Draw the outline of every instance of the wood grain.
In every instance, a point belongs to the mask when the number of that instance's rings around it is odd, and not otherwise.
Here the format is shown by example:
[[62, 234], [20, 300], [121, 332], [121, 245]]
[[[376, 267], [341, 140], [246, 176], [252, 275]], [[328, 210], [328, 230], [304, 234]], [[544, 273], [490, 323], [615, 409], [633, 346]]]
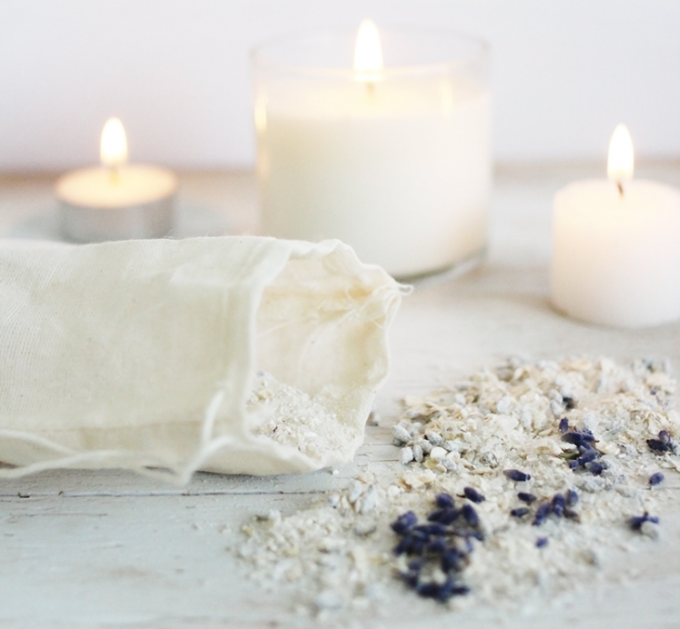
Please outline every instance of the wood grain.
[[[579, 354], [607, 355], [624, 360], [642, 356], [668, 357], [680, 366], [680, 323], [639, 331], [610, 330], [565, 319], [553, 311], [547, 301], [551, 199], [555, 190], [575, 177], [600, 175], [588, 166], [506, 168], [500, 172], [493, 202], [489, 254], [483, 266], [462, 277], [438, 277], [421, 282], [405, 301], [391, 332], [393, 371], [377, 401], [382, 426], [368, 428], [366, 440], [354, 462], [333, 475], [327, 470], [310, 475], [261, 478], [198, 474], [187, 488], [177, 489], [125, 472], [58, 471], [0, 483], [0, 627], [101, 627], [112, 628], [313, 627], [316, 622], [291, 610], [287, 588], [267, 593], [247, 579], [247, 568], [229, 551], [240, 544], [239, 528], [250, 516], [276, 507], [286, 514], [322, 499], [325, 491], [343, 486], [367, 464], [386, 476], [397, 470], [397, 451], [390, 444], [389, 427], [397, 418], [402, 395], [421, 394], [460, 379], [467, 373], [516, 353], [539, 359]], [[505, 613], [479, 608], [453, 614], [395, 589], [381, 617], [356, 614], [353, 627], [417, 628], [502, 626], [511, 628], [680, 627], [680, 477], [671, 476], [664, 491], [669, 500], [662, 518], [662, 538], [641, 554], [613, 551], [603, 558], [602, 582], [586, 584], [576, 595], [553, 601], [538, 598], [529, 608]], [[256, 229], [254, 178], [247, 173], [190, 173], [182, 175], [181, 219], [177, 235]], [[50, 178], [0, 178], [0, 236], [31, 238], [56, 236]], [[680, 185], [680, 168], [658, 163], [647, 168], [649, 177]]]

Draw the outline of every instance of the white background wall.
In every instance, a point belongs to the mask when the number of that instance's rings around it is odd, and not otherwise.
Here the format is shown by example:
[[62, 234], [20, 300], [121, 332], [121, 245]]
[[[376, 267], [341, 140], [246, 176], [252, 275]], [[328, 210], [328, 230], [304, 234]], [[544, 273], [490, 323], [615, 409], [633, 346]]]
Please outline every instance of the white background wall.
[[500, 160], [603, 159], [614, 124], [624, 120], [630, 128], [639, 155], [680, 158], [680, 0], [0, 0], [0, 171], [56, 170], [97, 161], [100, 129], [107, 116], [118, 115], [127, 127], [132, 158], [191, 168], [251, 166], [254, 155], [247, 51], [258, 42], [288, 32], [338, 25], [353, 25], [368, 15], [379, 23], [469, 31], [485, 37], [492, 45], [493, 67], [495, 156]]

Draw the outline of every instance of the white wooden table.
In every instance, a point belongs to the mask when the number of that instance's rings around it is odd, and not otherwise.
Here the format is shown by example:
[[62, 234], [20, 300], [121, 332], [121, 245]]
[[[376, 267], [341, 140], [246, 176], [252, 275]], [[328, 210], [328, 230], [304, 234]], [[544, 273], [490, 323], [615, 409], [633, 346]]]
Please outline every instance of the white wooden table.
[[[257, 478], [199, 474], [185, 490], [177, 490], [128, 473], [63, 471], [46, 473], [16, 481], [0, 481], [0, 627], [97, 627], [118, 628], [307, 627], [316, 623], [293, 613], [285, 594], [265, 594], [244, 577], [247, 568], [226, 549], [240, 543], [239, 528], [251, 515], [278, 507], [284, 515], [318, 500], [320, 492], [344, 485], [362, 466], [396, 467], [397, 450], [390, 445], [389, 426], [396, 419], [401, 395], [425, 393], [484, 365], [517, 353], [541, 359], [572, 354], [609, 355], [623, 360], [643, 356], [669, 357], [677, 368], [680, 364], [680, 323], [637, 332], [604, 329], [567, 320], [551, 310], [547, 302], [547, 268], [549, 259], [551, 198], [556, 189], [575, 178], [600, 175], [603, 167], [557, 165], [531, 168], [505, 167], [498, 174], [493, 206], [489, 256], [483, 267], [463, 277], [427, 279], [403, 304], [392, 331], [393, 372], [377, 401], [382, 426], [368, 429], [365, 443], [354, 462], [334, 477], [326, 471], [304, 476]], [[680, 626], [680, 479], [672, 478], [665, 489], [668, 505], [661, 540], [644, 556], [611, 555], [602, 569], [607, 580], [599, 585], [586, 584], [576, 603], [557, 609], [547, 600], [531, 611], [505, 614], [503, 626], [527, 629], [543, 627], [610, 627], [638, 629]], [[198, 173], [182, 175], [180, 236], [255, 229], [256, 203], [254, 180], [249, 173]], [[54, 237], [52, 178], [42, 177], [0, 177], [0, 237]], [[355, 617], [357, 627], [491, 627], [499, 621], [499, 612], [480, 608], [454, 614], [396, 588], [382, 618]], [[662, 163], [640, 168], [639, 173], [680, 187], [680, 164]], [[629, 585], [617, 583], [616, 576], [640, 575]]]

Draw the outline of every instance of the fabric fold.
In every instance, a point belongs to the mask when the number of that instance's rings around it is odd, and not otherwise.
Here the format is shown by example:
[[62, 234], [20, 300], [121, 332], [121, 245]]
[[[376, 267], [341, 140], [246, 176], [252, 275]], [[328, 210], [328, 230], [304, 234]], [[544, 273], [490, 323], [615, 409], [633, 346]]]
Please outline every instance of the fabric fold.
[[0, 477], [12, 477], [53, 467], [127, 468], [185, 483], [196, 469], [225, 473], [270, 474], [308, 471], [349, 461], [362, 440], [365, 422], [377, 390], [388, 374], [388, 331], [404, 290], [380, 267], [362, 264], [349, 246], [337, 241], [313, 243], [256, 237], [224, 237], [177, 240], [124, 241], [80, 246], [40, 244], [29, 247], [6, 241], [0, 246], [0, 461], [16, 467], [0, 469]]

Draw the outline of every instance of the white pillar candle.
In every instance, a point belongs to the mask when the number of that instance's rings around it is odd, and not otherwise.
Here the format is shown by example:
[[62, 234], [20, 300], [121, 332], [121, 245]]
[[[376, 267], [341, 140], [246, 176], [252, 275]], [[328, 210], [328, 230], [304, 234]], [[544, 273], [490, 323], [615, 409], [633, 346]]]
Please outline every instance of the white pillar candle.
[[587, 180], [573, 183], [556, 193], [554, 204], [553, 249], [551, 272], [551, 299], [555, 308], [577, 319], [613, 327], [636, 328], [657, 325], [680, 318], [680, 190], [656, 182], [632, 179], [633, 167], [632, 143], [625, 127], [619, 126], [612, 139], [609, 160], [609, 180]]
[[101, 156], [102, 166], [81, 169], [65, 174], [56, 183], [56, 195], [60, 202], [60, 209], [62, 232], [67, 238], [83, 242], [164, 236], [171, 230], [174, 198], [177, 187], [177, 178], [171, 171], [156, 166], [127, 164], [127, 142], [124, 128], [118, 119], [113, 118], [106, 122], [101, 139]]
[[[258, 173], [261, 186], [262, 232], [279, 237], [306, 239], [339, 238], [352, 246], [363, 261], [379, 264], [396, 277], [410, 277], [447, 268], [480, 253], [485, 245], [491, 174], [490, 143], [490, 97], [485, 85], [486, 47], [475, 41], [445, 37], [388, 33], [385, 54], [392, 53], [403, 65], [383, 65], [381, 43], [374, 25], [363, 24], [356, 42], [353, 68], [342, 66], [352, 46], [340, 52], [337, 38], [301, 41], [257, 51], [255, 116], [258, 139]], [[345, 44], [354, 38], [348, 34]]]

